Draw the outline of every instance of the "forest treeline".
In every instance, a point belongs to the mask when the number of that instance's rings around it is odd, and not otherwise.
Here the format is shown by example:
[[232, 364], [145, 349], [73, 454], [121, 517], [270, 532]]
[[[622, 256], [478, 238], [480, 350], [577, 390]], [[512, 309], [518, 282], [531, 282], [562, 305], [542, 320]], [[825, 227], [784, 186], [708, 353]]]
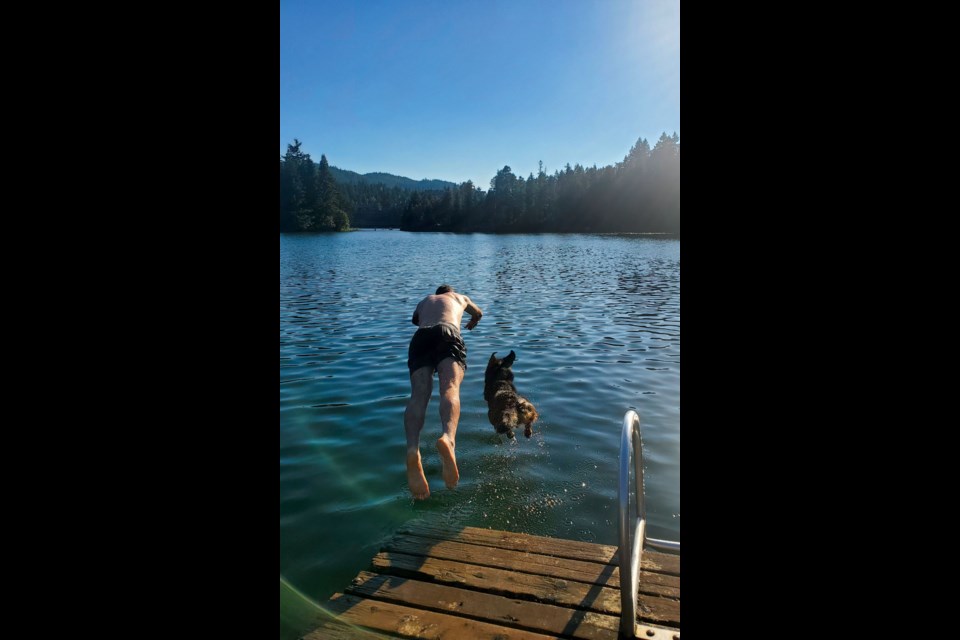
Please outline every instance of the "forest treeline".
[[337, 183], [324, 155], [318, 164], [300, 150], [301, 143], [295, 140], [280, 161], [280, 231], [342, 230], [352, 227], [396, 227], [411, 231], [549, 232], [680, 232], [680, 136], [663, 133], [653, 148], [641, 137], [621, 162], [601, 168], [568, 165], [548, 175], [541, 162], [536, 176], [531, 172], [527, 178], [515, 175], [508, 165], [497, 172], [486, 192], [469, 181], [441, 190], [414, 190], [368, 182]]

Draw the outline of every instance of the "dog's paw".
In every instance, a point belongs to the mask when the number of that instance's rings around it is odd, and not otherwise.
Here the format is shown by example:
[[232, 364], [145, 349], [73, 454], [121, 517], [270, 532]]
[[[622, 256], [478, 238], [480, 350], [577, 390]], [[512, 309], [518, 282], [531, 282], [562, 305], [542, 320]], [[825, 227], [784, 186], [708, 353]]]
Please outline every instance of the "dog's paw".
[[532, 436], [533, 430], [532, 432], [532, 428], [530, 425], [526, 425], [524, 430], [524, 434], [526, 438], [530, 438]]

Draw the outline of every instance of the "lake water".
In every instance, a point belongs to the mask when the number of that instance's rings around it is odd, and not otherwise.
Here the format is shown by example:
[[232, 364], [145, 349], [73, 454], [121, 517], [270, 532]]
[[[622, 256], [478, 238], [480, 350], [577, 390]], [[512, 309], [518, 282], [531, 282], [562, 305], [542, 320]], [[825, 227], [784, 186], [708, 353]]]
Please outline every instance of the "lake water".
[[[680, 540], [680, 240], [648, 236], [598, 235], [507, 235], [424, 233], [363, 230], [347, 234], [280, 235], [280, 548], [281, 588], [281, 638], [296, 636], [294, 592], [321, 603], [348, 584], [399, 526], [418, 519], [456, 526], [476, 526], [616, 545], [618, 461], [622, 416], [631, 407], [641, 414], [649, 537]], [[462, 386], [457, 451], [461, 480], [456, 491], [444, 488], [434, 443], [440, 432], [437, 380], [420, 441], [424, 465], [432, 494], [424, 503], [411, 500], [405, 479], [403, 413], [410, 390], [406, 360], [409, 341], [416, 328], [409, 320], [417, 303], [445, 282], [474, 299], [485, 314], [475, 331], [463, 331], [469, 365]], [[515, 385], [541, 413], [532, 438], [509, 441], [490, 426], [483, 396], [483, 371], [492, 351], [501, 357], [515, 350]]]

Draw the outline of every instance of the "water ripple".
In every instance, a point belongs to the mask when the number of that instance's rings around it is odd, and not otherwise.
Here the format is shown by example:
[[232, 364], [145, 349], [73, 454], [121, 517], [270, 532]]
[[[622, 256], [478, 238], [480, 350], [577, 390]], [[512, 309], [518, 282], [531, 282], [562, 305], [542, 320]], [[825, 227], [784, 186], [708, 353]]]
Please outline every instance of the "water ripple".
[[[304, 593], [322, 600], [345, 585], [396, 528], [416, 518], [440, 520], [449, 526], [480, 526], [616, 544], [617, 468], [621, 419], [626, 408], [636, 408], [642, 419], [646, 468], [648, 531], [654, 537], [679, 539], [680, 379], [680, 241], [627, 236], [432, 234], [372, 231], [343, 234], [281, 235], [280, 312], [280, 504], [281, 572]], [[407, 347], [415, 328], [409, 321], [415, 304], [445, 281], [471, 296], [484, 309], [484, 319], [474, 332], [463, 332], [468, 349], [468, 369], [461, 390], [461, 417], [456, 446], [462, 480], [456, 492], [444, 489], [433, 441], [439, 435], [438, 388], [436, 380], [420, 447], [432, 494], [429, 501], [413, 503], [405, 486], [403, 415], [408, 396]], [[496, 434], [488, 421], [483, 396], [483, 368], [491, 353], [503, 354], [514, 349], [516, 386], [541, 412], [533, 438], [510, 441]]]

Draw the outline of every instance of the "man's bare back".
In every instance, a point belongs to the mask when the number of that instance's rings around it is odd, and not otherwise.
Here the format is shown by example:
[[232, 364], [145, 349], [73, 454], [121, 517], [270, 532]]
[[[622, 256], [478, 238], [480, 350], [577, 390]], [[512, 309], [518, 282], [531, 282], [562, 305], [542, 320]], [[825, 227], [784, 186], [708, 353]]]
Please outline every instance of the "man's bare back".
[[437, 295], [430, 295], [423, 299], [417, 306], [412, 319], [413, 324], [423, 327], [430, 326], [440, 323], [450, 323], [459, 329], [464, 311], [468, 312], [472, 317], [466, 326], [467, 330], [472, 330], [479, 321], [482, 314], [481, 310], [465, 295], [452, 291]]

